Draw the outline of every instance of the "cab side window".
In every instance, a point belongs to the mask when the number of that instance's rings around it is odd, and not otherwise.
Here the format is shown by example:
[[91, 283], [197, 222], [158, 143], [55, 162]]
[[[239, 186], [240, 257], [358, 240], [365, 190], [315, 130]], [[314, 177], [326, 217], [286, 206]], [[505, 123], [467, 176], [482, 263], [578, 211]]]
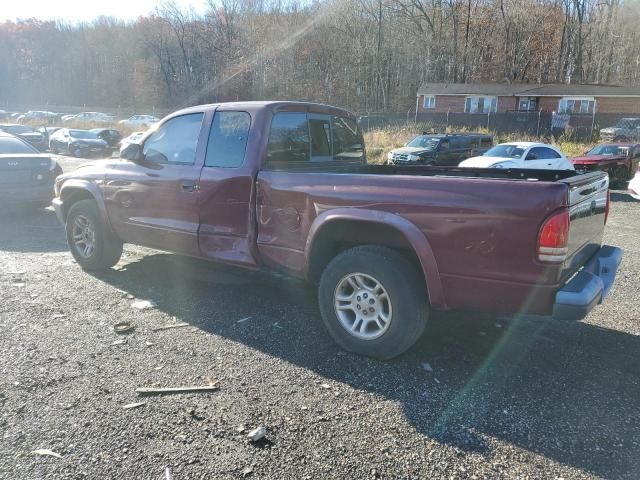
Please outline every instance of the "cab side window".
[[244, 161], [245, 154], [251, 120], [250, 116], [247, 112], [235, 111], [220, 111], [215, 113], [213, 122], [209, 136], [205, 161], [205, 166], [212, 167], [232, 168], [241, 166]]
[[158, 128], [145, 142], [143, 148], [143, 156], [149, 161], [156, 163], [180, 164], [191, 165], [195, 163], [195, 158], [198, 140], [204, 115], [203, 113], [195, 113], [183, 115], [170, 119]]
[[271, 125], [271, 130], [269, 136], [266, 155], [268, 164], [279, 164], [293, 162], [305, 162], [309, 160], [310, 144], [310, 138], [306, 113], [288, 112], [279, 112], [274, 115]]
[[332, 119], [333, 133], [333, 159], [339, 161], [345, 160], [362, 162], [364, 159], [364, 141], [361, 133], [355, 120], [345, 117], [334, 116]]

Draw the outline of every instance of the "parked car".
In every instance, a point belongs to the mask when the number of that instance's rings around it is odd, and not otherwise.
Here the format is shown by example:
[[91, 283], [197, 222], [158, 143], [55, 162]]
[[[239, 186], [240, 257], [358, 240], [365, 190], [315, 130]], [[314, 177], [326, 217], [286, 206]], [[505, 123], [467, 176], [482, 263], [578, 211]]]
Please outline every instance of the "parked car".
[[32, 121], [30, 122], [34, 122], [47, 123], [55, 121], [59, 118], [59, 115], [53, 112], [47, 111], [29, 111], [17, 117], [17, 121], [21, 123]]
[[42, 207], [48, 206], [54, 195], [54, 182], [56, 177], [62, 173], [60, 166], [49, 156], [41, 153], [30, 144], [18, 137], [4, 132], [0, 132], [0, 186], [0, 204], [4, 206], [11, 205]]
[[390, 151], [387, 156], [387, 164], [406, 164], [410, 163], [430, 165], [444, 165], [453, 166], [472, 156], [484, 153], [493, 146], [493, 139], [492, 135], [472, 134], [457, 134], [435, 135], [423, 134], [414, 138], [403, 147]]
[[95, 133], [89, 130], [61, 128], [53, 134], [49, 138], [51, 152], [55, 154], [61, 153], [71, 155], [77, 157], [111, 157], [111, 149], [106, 141], [102, 139]]
[[142, 127], [147, 128], [160, 121], [160, 119], [154, 116], [150, 115], [133, 115], [127, 119], [119, 121], [118, 123], [123, 126], [131, 128], [138, 128]]
[[123, 152], [123, 160], [96, 162], [57, 178], [54, 207], [66, 230], [71, 252], [81, 268], [97, 271], [117, 264], [125, 242], [249, 268], [282, 271], [320, 285], [318, 297], [324, 325], [337, 342], [350, 351], [381, 358], [391, 358], [408, 349], [423, 332], [430, 310], [471, 309], [506, 314], [530, 312], [562, 319], [580, 319], [605, 298], [613, 282], [622, 254], [621, 249], [601, 245], [609, 208], [607, 175], [603, 172], [529, 171], [525, 182], [520, 171], [366, 164], [364, 143], [354, 115], [340, 108], [301, 102], [238, 102], [193, 107], [171, 114], [139, 144], [130, 144]]
[[640, 144], [624, 143], [616, 143], [614, 144], [601, 144], [586, 152], [584, 155], [572, 158], [572, 163], [576, 169], [591, 171], [598, 170], [607, 172], [612, 183], [619, 184], [630, 180], [636, 171], [640, 160]]
[[63, 118], [63, 123], [105, 124], [111, 124], [115, 123], [115, 118], [113, 115], [107, 114], [100, 112], [82, 112], [77, 114], [70, 117], [66, 116], [65, 115], [66, 119]]
[[487, 151], [481, 156], [472, 157], [460, 163], [459, 167], [470, 168], [492, 168], [507, 169], [511, 168], [526, 169], [569, 170], [574, 170], [574, 167], [570, 160], [558, 149], [548, 144], [532, 142], [510, 142], [497, 145]]
[[108, 145], [112, 148], [118, 147], [122, 138], [121, 134], [118, 130], [110, 128], [97, 128], [90, 131], [94, 132], [99, 137], [107, 142]]
[[619, 142], [640, 141], [640, 118], [623, 118], [614, 126], [601, 129], [599, 133], [602, 141], [607, 142]]
[[46, 136], [30, 127], [26, 125], [16, 124], [10, 123], [12, 124], [0, 124], [0, 131], [2, 131], [19, 137], [32, 145], [41, 152], [46, 151], [48, 147]]
[[631, 197], [635, 199], [640, 200], [640, 166], [638, 166], [634, 176], [631, 180], [628, 185], [628, 192]]
[[120, 155], [122, 152], [129, 144], [134, 143], [139, 143], [139, 142], [143, 137], [146, 132], [138, 131], [139, 132], [135, 132], [121, 140], [120, 145]]

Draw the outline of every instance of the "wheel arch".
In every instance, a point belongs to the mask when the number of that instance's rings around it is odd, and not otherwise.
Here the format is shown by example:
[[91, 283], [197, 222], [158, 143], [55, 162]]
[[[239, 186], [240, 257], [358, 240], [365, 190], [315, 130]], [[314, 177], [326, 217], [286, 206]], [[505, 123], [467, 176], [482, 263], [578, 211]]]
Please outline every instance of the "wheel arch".
[[71, 179], [64, 182], [60, 190], [59, 197], [62, 202], [62, 215], [65, 222], [68, 213], [72, 206], [74, 204], [81, 200], [94, 200], [97, 204], [101, 219], [106, 228], [113, 234], [113, 230], [109, 222], [104, 199], [97, 185], [93, 183], [85, 180]]
[[341, 252], [358, 245], [370, 244], [389, 247], [397, 250], [409, 257], [413, 264], [418, 263], [425, 283], [430, 304], [435, 308], [442, 309], [446, 308], [439, 272], [433, 251], [426, 237], [413, 223], [394, 213], [353, 208], [338, 208], [323, 212], [317, 217], [310, 228], [305, 248], [305, 277], [312, 282], [316, 282], [329, 261]]

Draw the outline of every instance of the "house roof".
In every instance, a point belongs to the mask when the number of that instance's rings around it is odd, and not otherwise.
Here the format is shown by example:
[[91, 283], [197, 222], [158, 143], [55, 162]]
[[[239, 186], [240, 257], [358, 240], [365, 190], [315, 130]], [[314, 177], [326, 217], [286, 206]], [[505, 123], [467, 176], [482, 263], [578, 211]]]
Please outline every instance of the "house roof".
[[503, 83], [481, 84], [439, 83], [423, 83], [418, 90], [417, 95], [485, 95], [508, 96], [611, 96], [640, 97], [640, 88], [613, 85], [591, 84], [511, 84]]

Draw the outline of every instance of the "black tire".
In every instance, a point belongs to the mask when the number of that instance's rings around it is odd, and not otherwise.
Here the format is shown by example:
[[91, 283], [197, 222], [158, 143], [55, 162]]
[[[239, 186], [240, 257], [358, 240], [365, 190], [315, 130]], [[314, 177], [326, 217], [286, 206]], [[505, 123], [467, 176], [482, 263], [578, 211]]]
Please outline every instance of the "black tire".
[[[76, 262], [86, 271], [107, 269], [117, 264], [122, 254], [123, 244], [120, 240], [112, 235], [103, 224], [95, 200], [79, 200], [71, 206], [66, 219], [66, 233], [68, 246]], [[85, 255], [79, 250], [83, 249], [74, 241], [74, 230], [77, 226], [76, 221], [92, 229], [93, 250]]]
[[[429, 314], [426, 287], [421, 273], [399, 252], [385, 247], [367, 245], [353, 248], [338, 255], [328, 264], [321, 276], [318, 294], [320, 309], [325, 326], [329, 333], [342, 348], [355, 353], [380, 359], [388, 359], [398, 356], [414, 345], [424, 330]], [[355, 273], [361, 273], [375, 280], [386, 290], [391, 312], [386, 330], [382, 330], [379, 337], [367, 339], [358, 338], [356, 333], [349, 332], [338, 316], [336, 293], [347, 277]], [[350, 311], [355, 314], [354, 326], [358, 323], [356, 309]], [[350, 301], [355, 302], [355, 288]]]

